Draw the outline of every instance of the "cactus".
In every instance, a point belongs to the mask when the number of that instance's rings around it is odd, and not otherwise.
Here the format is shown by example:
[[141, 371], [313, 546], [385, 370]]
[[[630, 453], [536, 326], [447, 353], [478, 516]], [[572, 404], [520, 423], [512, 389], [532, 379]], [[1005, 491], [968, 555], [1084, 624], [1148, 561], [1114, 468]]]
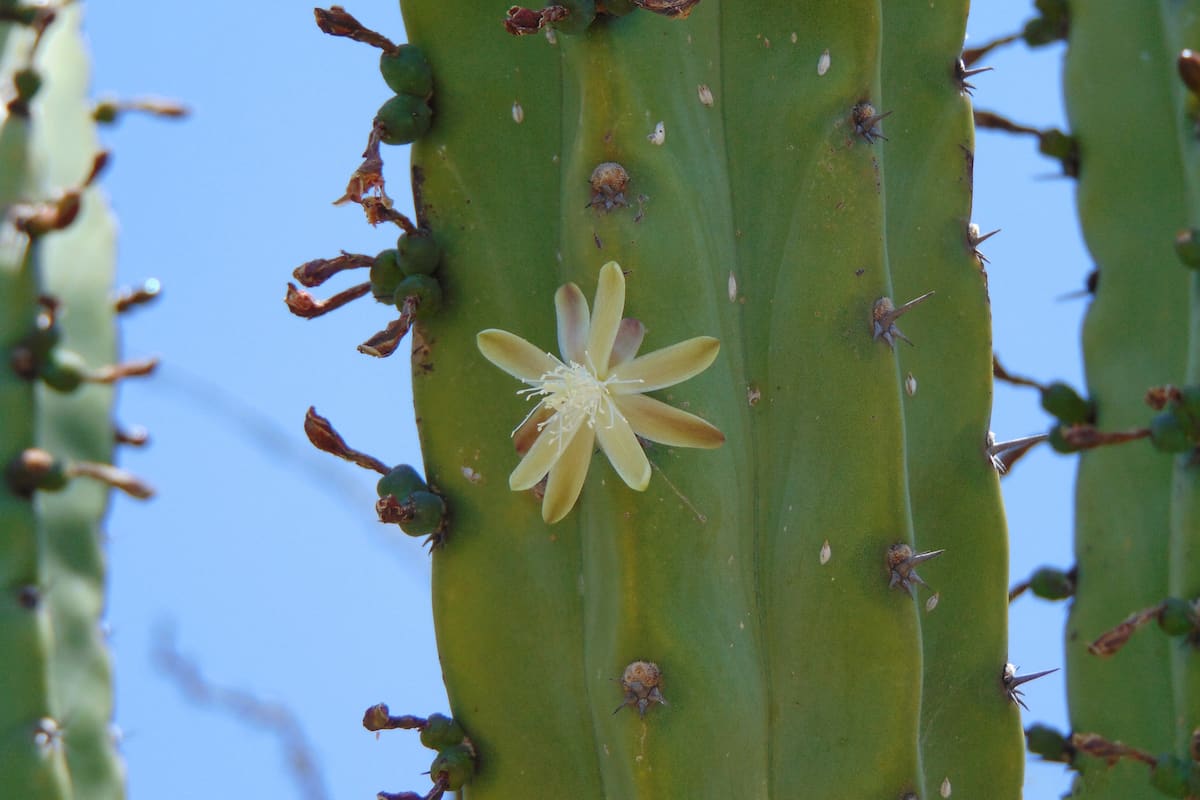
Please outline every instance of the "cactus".
[[0, 588], [0, 765], [6, 796], [29, 798], [122, 798], [123, 770], [112, 735], [111, 665], [101, 626], [105, 568], [100, 527], [111, 484], [142, 497], [150, 491], [137, 480], [111, 466], [116, 439], [112, 421], [113, 381], [150, 370], [152, 363], [103, 367], [116, 359], [115, 308], [111, 292], [115, 254], [113, 221], [100, 192], [90, 185], [102, 164], [86, 91], [87, 69], [79, 29], [80, 5], [55, 8], [0, 2], [0, 85], [11, 100], [0, 126], [0, 331], [6, 367], [0, 371], [0, 439], [7, 480], [0, 489], [0, 517], [3, 521]]
[[[1176, 63], [1185, 47], [1200, 45], [1200, 6], [1190, 2], [1150, 8], [1071, 3], [1064, 90], [1072, 132], [1079, 144], [1078, 208], [1086, 240], [1100, 278], [1082, 333], [1088, 393], [1096, 408], [1096, 427], [1104, 432], [1147, 428], [1154, 414], [1144, 401], [1152, 387], [1200, 384], [1200, 339], [1197, 274], [1175, 252], [1176, 235], [1200, 224], [1200, 176], [1197, 146], [1197, 87], [1180, 80]], [[1158, 421], [1151, 441], [1090, 450], [1081, 457], [1076, 496], [1077, 584], [1066, 635], [1069, 704], [1073, 730], [1122, 742], [1153, 754], [1187, 758], [1193, 731], [1200, 727], [1200, 663], [1194, 642], [1152, 631], [1132, 636], [1114, 656], [1097, 655], [1115, 649], [1109, 630], [1122, 637], [1133, 630], [1118, 623], [1169, 598], [1194, 600], [1200, 593], [1200, 482], [1197, 471], [1195, 430], [1179, 456], [1150, 445], [1163, 445]], [[1087, 798], [1160, 798], [1144, 765], [1127, 758], [1114, 766], [1094, 758], [1078, 758], [1075, 796]]]
[[[296, 313], [312, 317], [366, 295], [397, 303], [399, 319], [358, 349], [382, 357], [411, 329], [414, 392], [427, 481], [398, 498], [381, 482], [379, 516], [405, 524], [420, 493], [439, 496], [431, 539], [438, 647], [453, 713], [466, 738], [441, 749], [428, 798], [460, 785], [469, 797], [933, 797], [1018, 797], [1021, 788], [1020, 677], [1006, 662], [1007, 543], [987, 428], [991, 395], [990, 321], [978, 230], [970, 222], [973, 143], [968, 75], [959, 62], [967, 5], [760, 2], [751, 11], [727, 4], [657, 0], [554, 3], [543, 9], [511, 8], [503, 29], [491, 4], [470, 0], [404, 0], [406, 29], [432, 70], [432, 84], [387, 82], [402, 100], [385, 102], [344, 199], [361, 202], [371, 222], [396, 222], [408, 237], [430, 237], [442, 251], [435, 268], [401, 277], [394, 252], [313, 261], [295, 273], [309, 287], [348, 269], [372, 266], [372, 280], [320, 302], [291, 286], [287, 301]], [[382, 141], [411, 139], [416, 222], [394, 211], [382, 187]], [[323, 30], [381, 47], [386, 63], [401, 49], [336, 8], [316, 13]], [[350, 448], [312, 412], [307, 430], [317, 445], [387, 476], [389, 467]], [[367, 713], [371, 728], [428, 726], [378, 707]]]

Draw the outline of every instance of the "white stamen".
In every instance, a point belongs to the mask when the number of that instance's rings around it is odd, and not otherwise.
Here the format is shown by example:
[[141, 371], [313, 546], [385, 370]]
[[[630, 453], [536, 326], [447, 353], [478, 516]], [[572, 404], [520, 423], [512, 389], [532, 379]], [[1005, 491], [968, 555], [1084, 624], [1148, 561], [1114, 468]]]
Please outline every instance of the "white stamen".
[[589, 354], [585, 353], [586, 365], [576, 362], [564, 363], [555, 358], [556, 366], [542, 375], [527, 388], [518, 391], [519, 395], [542, 398], [521, 424], [525, 422], [543, 406], [556, 413], [538, 424], [539, 432], [549, 428], [549, 435], [562, 451], [571, 435], [585, 422], [591, 428], [595, 428], [597, 417], [608, 417], [607, 429], [614, 427], [616, 417], [625, 420], [611, 397], [610, 386], [623, 383], [641, 383], [641, 380], [620, 380], [613, 374], [604, 379], [598, 378]]

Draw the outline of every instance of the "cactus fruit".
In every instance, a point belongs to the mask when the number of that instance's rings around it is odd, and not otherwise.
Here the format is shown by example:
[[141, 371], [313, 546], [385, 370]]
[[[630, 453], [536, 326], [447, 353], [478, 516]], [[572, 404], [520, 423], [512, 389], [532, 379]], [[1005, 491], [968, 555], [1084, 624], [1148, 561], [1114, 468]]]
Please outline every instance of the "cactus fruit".
[[16, 88], [0, 126], [0, 338], [6, 364], [0, 371], [0, 439], [7, 480], [0, 487], [0, 660], [0, 767], [5, 796], [28, 798], [122, 798], [123, 768], [113, 739], [111, 665], [100, 622], [104, 601], [105, 562], [100, 529], [111, 485], [145, 497], [149, 488], [111, 465], [116, 439], [112, 420], [113, 380], [152, 369], [152, 363], [103, 368], [116, 358], [115, 307], [111, 293], [115, 255], [113, 221], [100, 192], [90, 185], [102, 165], [86, 90], [87, 70], [79, 29], [80, 4], [57, 7], [6, 4], [0, 19], [0, 85]]
[[[412, 146], [416, 223], [386, 206], [379, 164], [369, 154], [345, 198], [436, 243], [440, 307], [421, 300], [385, 340], [411, 333], [414, 392], [428, 487], [445, 501], [444, 527], [431, 559], [440, 657], [455, 718], [473, 745], [467, 797], [851, 797], [1019, 797], [1024, 757], [1014, 674], [1007, 673], [1007, 543], [988, 435], [992, 356], [986, 282], [970, 231], [973, 135], [970, 101], [958, 69], [967, 5], [762, 2], [749, 9], [692, 0], [602, 2], [511, 8], [502, 26], [495, 6], [476, 0], [403, 0], [406, 29], [433, 69], [432, 123]], [[317, 11], [323, 29], [383, 48], [397, 47], [338, 8]], [[448, 769], [427, 796], [439, 796], [459, 774]]]

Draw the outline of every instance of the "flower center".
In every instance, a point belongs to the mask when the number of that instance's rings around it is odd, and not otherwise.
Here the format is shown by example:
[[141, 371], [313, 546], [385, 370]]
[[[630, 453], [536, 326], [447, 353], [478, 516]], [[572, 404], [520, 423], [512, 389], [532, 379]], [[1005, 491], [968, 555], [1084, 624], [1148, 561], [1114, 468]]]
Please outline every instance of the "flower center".
[[613, 416], [623, 417], [612, 401], [609, 388], [610, 384], [622, 382], [610, 375], [607, 379], [599, 379], [590, 363], [582, 364], [573, 361], [565, 364], [561, 362], [551, 370], [546, 372], [528, 388], [521, 390], [517, 394], [543, 398], [530, 416], [543, 406], [555, 412], [550, 418], [539, 424], [539, 431], [549, 428], [548, 434], [562, 447], [570, 436], [585, 422], [590, 427], [594, 427], [598, 416], [608, 416], [607, 428], [613, 426]]

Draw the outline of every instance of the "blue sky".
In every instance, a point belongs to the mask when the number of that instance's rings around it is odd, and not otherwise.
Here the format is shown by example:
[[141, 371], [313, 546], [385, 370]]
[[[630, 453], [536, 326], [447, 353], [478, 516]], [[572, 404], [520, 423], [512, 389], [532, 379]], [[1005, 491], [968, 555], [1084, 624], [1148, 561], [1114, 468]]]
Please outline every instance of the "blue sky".
[[[372, 521], [373, 476], [311, 450], [300, 430], [309, 404], [333, 420], [343, 435], [385, 461], [419, 463], [405, 357], [379, 362], [353, 352], [365, 334], [389, 322], [388, 309], [370, 304], [308, 323], [289, 316], [281, 300], [288, 273], [298, 263], [345, 248], [372, 254], [394, 242], [394, 231], [366, 227], [357, 208], [331, 206], [357, 162], [371, 116], [389, 93], [378, 76], [374, 49], [319, 34], [308, 2], [244, 3], [234, 11], [199, 3], [125, 0], [88, 4], [87, 29], [94, 53], [96, 95], [160, 95], [184, 100], [195, 112], [185, 123], [128, 117], [102, 134], [116, 157], [103, 182], [120, 220], [120, 281], [131, 285], [156, 276], [165, 286], [160, 303], [124, 317], [123, 344], [128, 356], [161, 355], [165, 364], [158, 376], [122, 388], [118, 420], [150, 428], [152, 446], [123, 452], [123, 465], [152, 480], [160, 495], [149, 504], [116, 499], [109, 522], [111, 582], [109, 617], [117, 672], [117, 709], [132, 798], [296, 796], [276, 737], [189, 703], [152, 663], [153, 642], [164, 624], [173, 627], [179, 649], [196, 657], [208, 679], [290, 706], [317, 751], [329, 797], [372, 797], [377, 790], [421, 789], [431, 754], [401, 732], [375, 739], [357, 724], [363, 708], [378, 701], [418, 715], [446, 709], [432, 636], [427, 556], [417, 543]], [[1078, 336], [1085, 301], [1056, 299], [1081, 287], [1090, 266], [1075, 221], [1072, 187], [1027, 139], [982, 132], [976, 153], [975, 222], [1004, 232], [986, 243], [997, 352], [1014, 372], [1082, 384]], [[1014, 582], [1042, 564], [1069, 565], [1074, 461], [1038, 448], [1005, 481]], [[1061, 45], [1032, 52], [1017, 44], [990, 59], [998, 69], [975, 78], [977, 105], [1040, 126], [1065, 126], [1060, 98]], [[1028, 672], [1060, 666], [1063, 607], [1024, 598], [1012, 607], [1011, 660]], [[1002, 439], [1046, 429], [1034, 392], [997, 388], [993, 427]], [[967, 41], [976, 44], [1019, 28], [1030, 6], [989, 0], [975, 8]], [[1061, 675], [1029, 685], [1027, 718], [1067, 726]], [[401, 40], [401, 21], [395, 0], [359, 0], [348, 9], [369, 25]], [[1027, 797], [1056, 798], [1068, 784], [1058, 767], [1030, 766]], [[403, 181], [404, 154], [388, 152], [394, 188]]]

